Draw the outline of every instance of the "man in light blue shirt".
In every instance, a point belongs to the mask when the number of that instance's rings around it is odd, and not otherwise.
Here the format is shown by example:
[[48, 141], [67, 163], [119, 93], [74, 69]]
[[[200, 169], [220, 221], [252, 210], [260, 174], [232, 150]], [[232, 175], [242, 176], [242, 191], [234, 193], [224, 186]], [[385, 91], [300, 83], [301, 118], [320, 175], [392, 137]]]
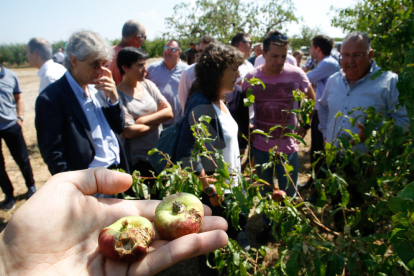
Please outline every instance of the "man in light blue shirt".
[[178, 90], [181, 74], [188, 66], [188, 65], [180, 61], [181, 50], [181, 46], [179, 42], [175, 40], [170, 40], [164, 48], [163, 56], [164, 60], [152, 64], [147, 68], [148, 74], [146, 78], [154, 82], [162, 94], [167, 100], [171, 106], [173, 111], [174, 117], [163, 124], [164, 128], [174, 124], [179, 119], [182, 108], [178, 96]]
[[[315, 109], [312, 117], [311, 128], [311, 138], [310, 161], [312, 165], [320, 157], [315, 152], [324, 150], [323, 135], [318, 129], [319, 123], [318, 113], [319, 105], [318, 101], [322, 96], [327, 81], [329, 77], [340, 70], [340, 66], [337, 60], [330, 55], [332, 48], [332, 42], [329, 37], [322, 35], [318, 35], [312, 39], [310, 50], [310, 54], [311, 58], [317, 61], [317, 67], [307, 74], [310, 82], [316, 84], [316, 98]], [[323, 178], [324, 174], [320, 169], [321, 161], [314, 167], [315, 173], [319, 172], [318, 177]], [[302, 187], [310, 186], [313, 182], [312, 176], [305, 185], [302, 185]]]
[[374, 80], [370, 77], [380, 69], [372, 59], [373, 55], [370, 39], [367, 34], [360, 32], [353, 32], [346, 37], [343, 42], [341, 51], [342, 59], [342, 70], [329, 78], [322, 96], [319, 101], [319, 117], [320, 121], [319, 128], [327, 142], [333, 142], [339, 135], [347, 137], [351, 137], [344, 129], [350, 130], [354, 133], [360, 133], [361, 143], [355, 146], [352, 140], [353, 150], [363, 153], [367, 152], [368, 150], [364, 143], [365, 139], [363, 133], [364, 113], [360, 110], [354, 111], [350, 116], [358, 122], [353, 128], [349, 119], [344, 117], [334, 118], [338, 112], [346, 114], [355, 108], [359, 108], [366, 109], [371, 106], [375, 108], [377, 112], [387, 111], [391, 117], [395, 119], [397, 124], [408, 130], [409, 122], [405, 106], [396, 108], [399, 102], [398, 99], [399, 93], [396, 87], [398, 80], [398, 75], [391, 72], [385, 72], [380, 76]]

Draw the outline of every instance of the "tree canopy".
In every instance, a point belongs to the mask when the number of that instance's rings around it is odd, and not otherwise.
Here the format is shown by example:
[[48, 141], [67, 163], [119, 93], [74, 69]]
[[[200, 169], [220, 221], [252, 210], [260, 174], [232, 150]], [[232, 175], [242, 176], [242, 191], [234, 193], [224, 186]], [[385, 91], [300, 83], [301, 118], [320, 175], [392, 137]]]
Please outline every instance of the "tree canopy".
[[267, 32], [272, 29], [282, 30], [286, 23], [294, 21], [298, 23], [298, 18], [294, 15], [295, 9], [294, 5], [291, 0], [268, 0], [262, 3], [254, 2], [245, 3], [239, 0], [197, 0], [194, 7], [189, 3], [181, 3], [175, 6], [173, 15], [165, 19], [166, 28], [170, 30], [165, 35], [176, 38], [182, 38], [196, 40], [206, 34], [214, 37], [224, 43], [228, 43], [234, 35], [239, 32], [246, 32], [257, 37], [264, 37]]

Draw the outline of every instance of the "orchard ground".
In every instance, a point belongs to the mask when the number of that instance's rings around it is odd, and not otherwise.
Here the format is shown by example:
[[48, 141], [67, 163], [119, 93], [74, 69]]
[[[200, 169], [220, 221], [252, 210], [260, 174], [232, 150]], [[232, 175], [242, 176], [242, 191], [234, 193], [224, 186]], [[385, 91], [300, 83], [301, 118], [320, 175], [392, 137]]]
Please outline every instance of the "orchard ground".
[[[34, 108], [36, 99], [38, 95], [39, 79], [37, 75], [37, 69], [33, 68], [11, 68], [17, 75], [19, 79], [23, 93], [22, 95], [25, 105], [25, 118], [23, 126], [23, 132], [29, 153], [32, 168], [37, 189], [41, 189], [43, 184], [52, 176], [42, 158], [37, 144], [36, 131], [34, 124], [35, 112]], [[14, 188], [14, 194], [17, 199], [15, 208], [10, 211], [0, 210], [0, 232], [4, 229], [14, 213], [20, 206], [26, 202], [27, 188], [19, 168], [11, 156], [7, 147], [3, 141], [2, 146], [7, 172]], [[159, 274], [160, 275], [172, 275], [176, 276], [181, 275], [198, 275], [197, 259], [195, 258], [181, 262]], [[299, 155], [300, 159], [299, 178], [298, 184], [308, 181], [310, 164], [309, 158], [310, 140], [310, 130], [305, 138], [307, 148], [301, 144]], [[256, 242], [255, 238], [257, 234], [263, 226], [261, 215], [256, 215], [252, 212], [249, 219], [247, 227], [247, 231], [251, 239], [251, 246], [258, 247], [261, 245]], [[270, 248], [264, 262], [270, 265], [278, 258], [277, 249], [278, 245], [275, 241], [271, 241], [267, 244]], [[147, 59], [147, 65], [159, 60], [159, 58]], [[5, 199], [5, 195], [0, 191], [0, 202]]]

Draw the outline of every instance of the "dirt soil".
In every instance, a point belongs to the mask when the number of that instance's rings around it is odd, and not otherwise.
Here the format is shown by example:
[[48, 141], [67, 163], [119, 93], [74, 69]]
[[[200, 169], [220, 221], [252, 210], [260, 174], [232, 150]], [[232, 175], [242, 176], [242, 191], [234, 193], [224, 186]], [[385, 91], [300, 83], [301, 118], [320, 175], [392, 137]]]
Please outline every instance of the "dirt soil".
[[[37, 189], [41, 189], [42, 185], [51, 177], [51, 175], [39, 152], [36, 135], [36, 130], [34, 124], [35, 113], [34, 109], [36, 99], [38, 95], [39, 79], [37, 75], [37, 69], [33, 68], [13, 68], [12, 70], [16, 73], [19, 79], [23, 93], [22, 95], [25, 103], [25, 118], [23, 126], [23, 133], [29, 152], [30, 160], [33, 171]], [[8, 211], [0, 210], [0, 232], [4, 229], [14, 213], [20, 206], [26, 202], [27, 188], [19, 168], [12, 158], [8, 149], [3, 141], [2, 146], [3, 155], [5, 159], [6, 169], [14, 188], [14, 194], [17, 199], [15, 209]], [[179, 263], [157, 275], [192, 276], [199, 275], [197, 263], [197, 259], [193, 258]], [[310, 136], [310, 131], [305, 138], [308, 147], [300, 146], [299, 159], [300, 157], [299, 179], [298, 183], [303, 183], [307, 181], [310, 175], [308, 173], [310, 167], [309, 162]], [[254, 248], [261, 246], [256, 242], [255, 237], [263, 226], [262, 217], [256, 215], [249, 218], [247, 227], [247, 231], [251, 239], [251, 244]], [[277, 244], [269, 241], [268, 245], [271, 249], [267, 254], [265, 262], [271, 264], [277, 257]], [[148, 59], [147, 64], [148, 65], [160, 59]], [[0, 202], [5, 199], [5, 195], [0, 191]]]

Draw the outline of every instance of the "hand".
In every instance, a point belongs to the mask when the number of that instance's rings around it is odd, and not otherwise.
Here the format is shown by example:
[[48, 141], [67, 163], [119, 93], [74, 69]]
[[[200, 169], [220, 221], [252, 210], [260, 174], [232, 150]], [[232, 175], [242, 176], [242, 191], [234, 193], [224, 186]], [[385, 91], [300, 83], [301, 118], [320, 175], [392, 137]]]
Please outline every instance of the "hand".
[[306, 135], [308, 130], [307, 129], [303, 127], [299, 127], [297, 130], [297, 134], [303, 139]]
[[165, 101], [158, 101], [158, 111], [168, 107], [168, 106]]
[[103, 66], [102, 67], [103, 73], [102, 77], [99, 78], [94, 80], [95, 84], [96, 82], [95, 88], [98, 90], [104, 91], [106, 97], [109, 97], [112, 104], [115, 104], [118, 100], [118, 95], [117, 91], [116, 84], [113, 79], [111, 71], [107, 68]]
[[205, 217], [200, 233], [187, 235], [173, 241], [161, 240], [156, 230], [156, 236], [150, 247], [150, 251], [144, 259], [138, 262], [130, 263], [116, 262], [105, 258], [100, 252], [98, 246], [98, 235], [102, 229], [124, 216], [139, 215], [154, 221], [155, 209], [159, 202], [154, 200], [142, 200], [134, 201], [114, 199], [95, 198], [89, 195], [97, 193], [110, 194], [119, 193], [128, 189], [132, 183], [131, 175], [100, 168], [63, 173], [55, 175], [24, 204], [16, 211], [4, 230], [0, 235], [0, 271], [5, 274], [11, 273], [15, 274], [50, 275], [62, 274], [73, 275], [153, 275], [179, 261], [209, 252], [227, 245], [228, 238], [224, 230], [228, 229], [226, 221], [220, 217], [211, 217], [211, 210], [205, 206]]
[[21, 128], [22, 130], [23, 128], [23, 121], [22, 120], [18, 118], [17, 121], [17, 122]]
[[[365, 128], [365, 127], [362, 123], [358, 122], [357, 125], [358, 129], [359, 127], [359, 132], [358, 134], [360, 139], [360, 143], [364, 143], [366, 141], [367, 137], [366, 137], [364, 132]], [[356, 145], [355, 141], [352, 139], [350, 142], [351, 145], [354, 146]]]

